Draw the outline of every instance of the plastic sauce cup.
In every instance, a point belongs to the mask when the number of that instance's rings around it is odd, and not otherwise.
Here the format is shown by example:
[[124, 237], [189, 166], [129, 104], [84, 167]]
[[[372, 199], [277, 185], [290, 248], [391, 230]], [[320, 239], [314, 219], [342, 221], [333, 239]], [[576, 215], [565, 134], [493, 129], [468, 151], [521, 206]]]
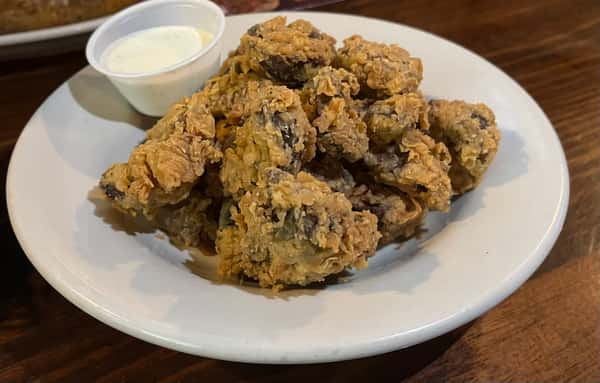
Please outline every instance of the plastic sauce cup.
[[[92, 67], [107, 76], [114, 85], [136, 110], [144, 114], [152, 116], [163, 116], [171, 105], [201, 88], [205, 81], [215, 73], [219, 67], [221, 56], [220, 42], [225, 28], [225, 17], [220, 7], [207, 0], [154, 0], [140, 3], [125, 9], [112, 16], [93, 33], [86, 46], [86, 57]], [[150, 28], [171, 25], [181, 25], [199, 27], [213, 34], [214, 38], [210, 43], [192, 56], [178, 63], [159, 70], [146, 73], [127, 74], [110, 71], [102, 62], [102, 56], [111, 43], [120, 38], [135, 32]]]

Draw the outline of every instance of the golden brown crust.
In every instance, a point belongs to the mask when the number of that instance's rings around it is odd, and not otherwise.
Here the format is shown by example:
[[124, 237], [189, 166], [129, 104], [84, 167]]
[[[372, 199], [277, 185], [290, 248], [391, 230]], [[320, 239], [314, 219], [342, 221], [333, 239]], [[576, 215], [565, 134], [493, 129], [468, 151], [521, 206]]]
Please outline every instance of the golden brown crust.
[[370, 139], [377, 145], [386, 144], [399, 141], [406, 129], [413, 128], [417, 128], [425, 131], [429, 130], [428, 114], [428, 104], [421, 94], [417, 93], [410, 93], [406, 94], [393, 96], [386, 99], [377, 101], [370, 105], [365, 118], [367, 125]]
[[208, 80], [203, 89], [196, 96], [203, 101], [216, 119], [224, 118], [229, 124], [238, 124], [242, 122], [244, 118], [248, 116], [248, 104], [250, 100], [259, 100], [259, 95], [262, 89], [270, 85], [271, 81], [262, 79], [252, 72], [246, 73], [239, 73], [231, 71]]
[[341, 98], [334, 98], [325, 106], [318, 117], [313, 120], [313, 125], [317, 128], [318, 136], [317, 144], [321, 152], [337, 158], [343, 158], [350, 162], [355, 162], [362, 158], [369, 149], [369, 139], [366, 132], [366, 125], [360, 118], [356, 110], [352, 108], [352, 104]]
[[203, 174], [206, 165], [219, 161], [222, 156], [221, 151], [214, 145], [214, 119], [205, 108], [196, 105], [187, 98], [182, 103], [175, 104], [165, 116], [151, 129], [147, 132], [147, 140], [133, 150], [127, 162], [113, 165], [102, 175], [100, 186], [117, 207], [133, 214], [142, 213], [151, 218], [159, 207], [180, 202], [187, 197], [191, 189]]
[[449, 172], [453, 188], [456, 193], [461, 194], [477, 186], [481, 180], [485, 172], [493, 160], [497, 151], [501, 135], [499, 130], [496, 126], [495, 117], [492, 111], [483, 104], [470, 104], [460, 101], [435, 100], [431, 102], [430, 118], [432, 126], [431, 133], [435, 139], [446, 144], [452, 157], [452, 164]]
[[223, 164], [221, 171], [221, 179], [227, 193], [236, 194], [252, 187], [260, 180], [266, 168], [275, 167], [283, 169], [295, 174], [299, 171], [302, 164], [313, 158], [315, 154], [315, 131], [308, 121], [300, 103], [298, 95], [287, 87], [269, 85], [260, 89], [255, 98], [251, 98], [246, 106], [249, 116], [241, 127], [236, 129], [233, 145], [225, 150]]
[[306, 165], [305, 170], [319, 180], [325, 182], [333, 191], [343, 193], [347, 196], [351, 194], [352, 190], [356, 187], [356, 182], [353, 175], [349, 169], [348, 165], [337, 159], [326, 156], [320, 156], [310, 163]]
[[205, 101], [198, 92], [190, 98], [186, 98], [180, 103], [174, 104], [160, 120], [150, 129], [146, 133], [147, 140], [164, 140], [174, 134], [182, 135], [187, 134], [194, 136], [208, 139], [212, 139], [215, 135], [215, 120], [207, 106]]
[[355, 74], [361, 85], [361, 93], [366, 96], [381, 98], [397, 94], [407, 93], [416, 91], [422, 79], [422, 65], [420, 59], [411, 57], [407, 51], [394, 44], [389, 45], [367, 41], [360, 36], [354, 35], [344, 40], [343, 45], [337, 52], [336, 65], [346, 69]]
[[313, 77], [320, 67], [330, 65], [335, 56], [335, 39], [317, 29], [306, 20], [298, 20], [286, 25], [286, 17], [280, 16], [249, 28], [241, 39], [238, 54], [247, 56], [249, 68], [276, 82], [292, 87], [301, 87], [303, 83]]
[[398, 240], [406, 240], [417, 234], [426, 215], [427, 211], [416, 199], [397, 189], [379, 184], [370, 176], [359, 170], [354, 169], [355, 175], [348, 170], [341, 161], [326, 156], [309, 164], [307, 168], [313, 176], [326, 183], [334, 191], [343, 193], [350, 200], [355, 211], [368, 211], [374, 214], [378, 219], [378, 230], [382, 236], [379, 242], [379, 246]]
[[448, 150], [443, 143], [437, 143], [430, 137], [416, 129], [410, 128], [405, 131], [399, 143], [394, 143], [365, 154], [365, 163], [369, 168], [372, 175], [378, 182], [395, 187], [414, 197], [425, 205], [429, 209], [433, 210], [448, 211], [452, 194], [451, 182], [448, 176], [450, 157]]
[[166, 232], [172, 241], [178, 245], [194, 248], [200, 247], [203, 242], [215, 244], [220, 206], [220, 200], [206, 196], [202, 191], [196, 190], [192, 190], [188, 197], [180, 203], [176, 205], [169, 205], [159, 208], [152, 221], [156, 226]]
[[323, 182], [304, 172], [294, 176], [277, 169], [268, 169], [270, 182], [262, 184], [244, 195], [237, 204], [226, 206], [225, 216], [218, 234], [217, 249], [221, 257], [220, 272], [227, 277], [243, 275], [257, 280], [262, 287], [280, 288], [286, 285], [306, 285], [313, 282], [323, 281], [326, 276], [338, 273], [349, 267], [366, 267], [367, 257], [374, 254], [379, 236], [376, 217], [368, 212], [355, 212], [347, 198], [342, 193], [335, 193]]
[[151, 140], [135, 148], [127, 163], [114, 164], [103, 174], [100, 183], [101, 187], [116, 206], [134, 214], [141, 213], [151, 217], [157, 208], [169, 204], [175, 204], [185, 199], [196, 182], [202, 175], [207, 164], [216, 162], [221, 159], [221, 152], [215, 147], [213, 142], [189, 135], [173, 135], [163, 141]]
[[427, 211], [417, 200], [405, 193], [381, 186], [362, 184], [352, 189], [348, 197], [352, 203], [354, 209], [360, 211], [369, 211], [375, 215], [378, 219], [378, 229], [382, 236], [379, 242], [379, 246], [384, 245], [396, 240], [405, 240], [411, 238], [418, 233], [426, 215]]
[[317, 130], [318, 137], [317, 144], [319, 151], [333, 157], [346, 159], [351, 162], [355, 162], [363, 157], [369, 146], [369, 140], [366, 130], [366, 126], [359, 113], [354, 107], [352, 97], [358, 93], [359, 87], [356, 77], [345, 69], [335, 69], [328, 66], [320, 69], [314, 78], [304, 84], [304, 89], [300, 92], [304, 110]]

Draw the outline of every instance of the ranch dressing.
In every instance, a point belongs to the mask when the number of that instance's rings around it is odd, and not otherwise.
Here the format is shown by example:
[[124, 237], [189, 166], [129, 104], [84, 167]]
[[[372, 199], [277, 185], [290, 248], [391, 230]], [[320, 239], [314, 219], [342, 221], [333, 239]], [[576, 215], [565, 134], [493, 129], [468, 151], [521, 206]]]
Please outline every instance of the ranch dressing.
[[138, 74], [158, 71], [181, 62], [191, 57], [209, 44], [213, 38], [212, 34], [199, 28], [188, 26], [173, 26], [156, 27], [143, 30], [127, 35], [111, 43], [102, 56], [102, 61], [109, 71], [125, 74]]

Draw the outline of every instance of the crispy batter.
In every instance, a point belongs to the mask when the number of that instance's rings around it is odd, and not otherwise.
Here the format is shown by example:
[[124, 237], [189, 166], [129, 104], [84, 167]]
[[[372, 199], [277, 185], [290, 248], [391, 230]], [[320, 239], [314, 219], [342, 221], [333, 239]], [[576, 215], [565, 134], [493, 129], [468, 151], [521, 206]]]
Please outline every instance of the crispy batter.
[[325, 277], [352, 267], [362, 268], [367, 266], [367, 257], [373, 255], [380, 235], [376, 229], [377, 218], [369, 212], [354, 212], [348, 199], [342, 193], [335, 193], [323, 182], [304, 172], [294, 176], [277, 169], [268, 169], [270, 183], [258, 185], [252, 192], [247, 192], [237, 204], [225, 205], [217, 240], [217, 250], [221, 257], [220, 272], [226, 276], [246, 276], [257, 280], [262, 287], [280, 288], [286, 285], [306, 285], [313, 282], [323, 281]]
[[376, 101], [369, 107], [366, 119], [370, 139], [376, 144], [381, 145], [400, 140], [404, 131], [408, 128], [418, 128], [425, 131], [429, 129], [428, 115], [427, 117], [428, 105], [420, 93], [410, 93], [406, 94], [393, 96], [384, 100]]
[[307, 168], [313, 176], [322, 181], [327, 183], [333, 191], [344, 193], [351, 202], [355, 211], [369, 211], [378, 217], [378, 230], [382, 236], [379, 242], [380, 246], [399, 239], [405, 240], [417, 234], [426, 214], [427, 210], [416, 200], [405, 193], [397, 189], [378, 184], [369, 176], [360, 171], [356, 172], [356, 179], [349, 170], [345, 168], [341, 162], [331, 158], [323, 158], [309, 164]]
[[302, 104], [307, 116], [311, 122], [320, 114], [330, 100], [335, 97], [342, 98], [347, 101], [351, 101], [353, 96], [357, 94], [360, 88], [356, 77], [351, 73], [343, 69], [337, 69], [327, 66], [320, 69], [314, 77], [305, 83], [300, 93]]
[[344, 40], [344, 46], [337, 51], [336, 64], [354, 73], [360, 82], [362, 95], [371, 97], [382, 98], [393, 95], [407, 93], [416, 91], [422, 78], [422, 65], [420, 59], [411, 57], [407, 51], [394, 44], [389, 45], [367, 41], [360, 36], [355, 35]]
[[147, 134], [147, 140], [134, 149], [127, 163], [114, 164], [102, 176], [100, 184], [108, 198], [112, 200], [115, 206], [133, 214], [142, 213], [149, 217], [153, 216], [159, 207], [170, 204], [175, 204], [186, 198], [194, 185], [203, 174], [206, 165], [220, 160], [222, 156], [221, 151], [214, 144], [214, 118], [200, 105], [196, 104], [193, 97], [175, 105], [171, 109]]
[[316, 127], [318, 134], [317, 146], [320, 151], [334, 157], [343, 158], [351, 162], [361, 159], [368, 150], [369, 140], [366, 131], [366, 127], [354, 105], [351, 97], [357, 94], [359, 87], [356, 77], [345, 69], [335, 69], [331, 67], [323, 67], [311, 81], [306, 82], [301, 93], [304, 109], [312, 123]]
[[226, 191], [230, 194], [234, 194], [252, 187], [262, 177], [264, 169], [271, 167], [277, 167], [295, 174], [300, 170], [301, 165], [314, 157], [315, 153], [315, 131], [308, 121], [300, 103], [298, 95], [287, 87], [270, 85], [261, 89], [258, 96], [249, 102], [246, 107], [252, 111], [242, 126], [236, 129], [234, 142], [233, 146], [225, 150], [223, 164], [221, 171], [221, 179]]
[[366, 124], [361, 120], [357, 111], [352, 108], [352, 104], [349, 103], [342, 98], [333, 98], [324, 108], [319, 116], [313, 121], [313, 125], [317, 128], [318, 134], [317, 146], [320, 151], [329, 155], [339, 158], [343, 158], [351, 162], [355, 162], [362, 158], [368, 150], [369, 146], [369, 139], [366, 133]]
[[180, 135], [176, 134], [163, 141], [151, 140], [135, 148], [127, 163], [115, 164], [104, 173], [100, 182], [101, 187], [116, 206], [133, 214], [142, 213], [148, 216], [152, 216], [157, 208], [169, 204], [175, 204], [186, 198], [194, 185], [203, 173], [206, 164], [217, 162], [221, 157], [221, 153], [214, 145], [212, 141], [189, 135]]
[[219, 199], [211, 198], [207, 196], [202, 192], [198, 190], [193, 190], [187, 198], [177, 205], [170, 205], [159, 208], [153, 220], [153, 223], [168, 234], [171, 240], [177, 244], [189, 247], [199, 247], [203, 241], [210, 243], [216, 240], [219, 213], [221, 204]]
[[214, 77], [207, 82], [202, 90], [198, 93], [198, 97], [206, 104], [215, 118], [224, 118], [230, 124], [240, 124], [244, 118], [248, 116], [248, 109], [246, 105], [253, 100], [259, 100], [261, 90], [271, 85], [269, 80], [260, 79], [253, 73], [239, 73], [232, 71], [221, 75]]
[[379, 246], [387, 244], [395, 240], [400, 239], [404, 240], [414, 236], [418, 231], [423, 222], [427, 212], [418, 201], [405, 193], [387, 187], [376, 185], [369, 185], [362, 184], [352, 189], [349, 198], [355, 210], [364, 211], [369, 211], [378, 217], [378, 229], [382, 236], [379, 242]]
[[352, 190], [356, 187], [356, 182], [351, 172], [346, 168], [342, 162], [334, 158], [326, 156], [320, 156], [306, 165], [305, 170], [319, 180], [325, 182], [333, 191], [343, 193], [347, 196], [351, 194]]
[[260, 24], [254, 25], [242, 36], [238, 50], [238, 54], [247, 56], [249, 67], [256, 72], [272, 80], [290, 87], [301, 87], [303, 83], [313, 77], [321, 66], [330, 65], [335, 56], [335, 39], [317, 29], [310, 23], [304, 20], [298, 20], [286, 25], [286, 17], [279, 16]]
[[452, 190], [450, 180], [447, 173], [450, 161], [450, 156], [446, 147], [443, 143], [435, 143], [433, 139], [415, 128], [409, 128], [404, 133], [399, 143], [389, 145], [372, 152], [367, 153], [365, 157], [365, 163], [370, 169], [371, 174], [377, 181], [397, 188], [414, 197], [431, 210], [448, 211]]
[[431, 134], [437, 140], [446, 144], [452, 157], [452, 163], [449, 173], [454, 191], [461, 194], [477, 186], [496, 155], [501, 135], [499, 130], [496, 126], [494, 113], [484, 104], [469, 104], [462, 101], [455, 101], [437, 100], [431, 102], [430, 118], [431, 122]]
[[200, 94], [196, 93], [190, 98], [183, 99], [183, 102], [173, 105], [161, 119], [150, 129], [146, 133], [147, 140], [165, 140], [170, 136], [176, 134], [180, 135], [187, 134], [208, 139], [212, 139], [215, 135], [215, 120]]
[[366, 99], [352, 99], [352, 104], [353, 109], [357, 112], [360, 119], [366, 122], [369, 115], [368, 113], [371, 105], [376, 101], [372, 99], [364, 98]]

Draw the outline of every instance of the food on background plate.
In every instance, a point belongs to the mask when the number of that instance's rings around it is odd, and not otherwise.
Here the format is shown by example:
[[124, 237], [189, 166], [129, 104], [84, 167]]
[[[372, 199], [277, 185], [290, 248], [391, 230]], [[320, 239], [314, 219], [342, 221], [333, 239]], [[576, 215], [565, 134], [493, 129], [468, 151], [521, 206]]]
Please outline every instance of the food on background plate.
[[482, 104], [440, 100], [427, 101], [418, 89], [422, 76], [422, 62], [398, 46], [370, 42], [357, 35], [346, 39], [340, 49], [334, 49], [335, 40], [303, 19], [287, 24], [284, 17], [277, 17], [249, 28], [241, 39], [240, 46], [229, 55], [216, 75], [197, 93], [177, 104], [148, 132], [146, 141], [134, 149], [127, 163], [115, 164], [102, 175], [100, 185], [115, 207], [134, 215], [143, 214], [174, 241], [191, 248], [209, 240], [216, 250], [221, 276], [256, 280], [261, 286], [277, 289], [320, 282], [349, 268], [365, 268], [379, 245], [404, 241], [419, 234], [428, 210], [448, 211], [452, 198], [475, 187], [494, 158], [501, 137], [491, 110]]
[[60, 1], [52, 0], [3, 0], [0, 3], [0, 34], [21, 32], [57, 26], [83, 21], [107, 15], [115, 12], [128, 6], [138, 2], [140, 0], [64, 0]]

